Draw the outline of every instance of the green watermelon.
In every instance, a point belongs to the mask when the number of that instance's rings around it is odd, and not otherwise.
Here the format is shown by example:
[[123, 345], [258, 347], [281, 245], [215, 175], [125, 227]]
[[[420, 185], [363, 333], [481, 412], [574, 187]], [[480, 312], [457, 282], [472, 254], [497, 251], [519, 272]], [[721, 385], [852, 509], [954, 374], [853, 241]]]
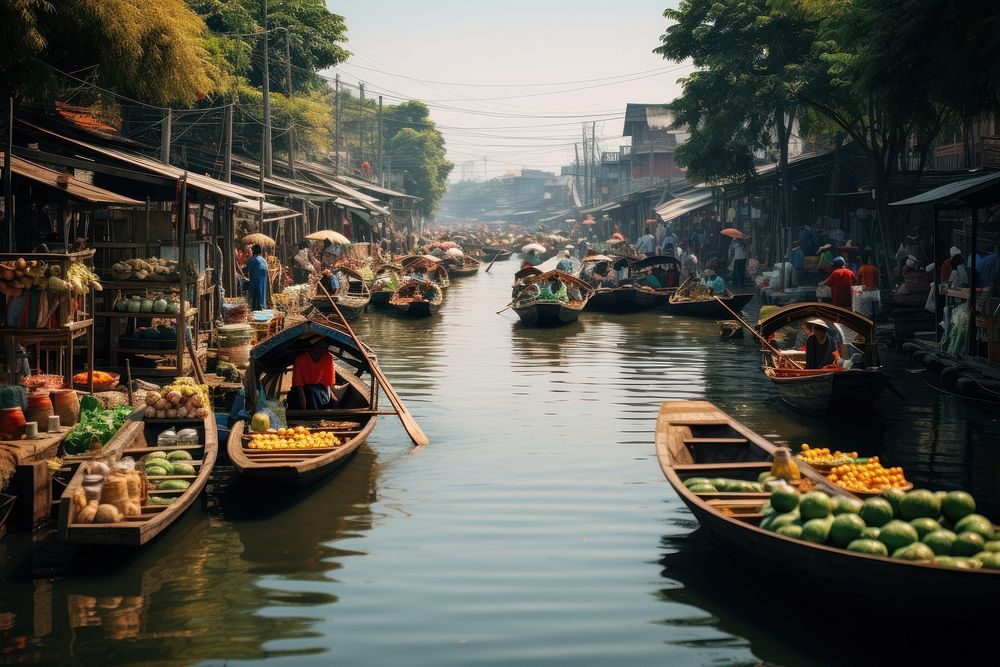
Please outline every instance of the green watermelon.
[[833, 499], [833, 514], [838, 515], [848, 513], [859, 514], [863, 506], [862, 501], [856, 498], [845, 496], [835, 496]]
[[778, 534], [788, 537], [800, 539], [803, 531], [803, 527], [795, 523], [782, 526], [775, 531]]
[[920, 517], [909, 522], [917, 531], [918, 535], [921, 540], [927, 535], [942, 528], [936, 520], [925, 517]]
[[865, 521], [866, 525], [872, 527], [880, 527], [892, 520], [893, 514], [893, 509], [889, 501], [884, 498], [878, 497], [873, 497], [865, 500], [860, 513], [861, 518]]
[[847, 550], [859, 553], [873, 555], [887, 556], [888, 552], [884, 544], [878, 540], [866, 539], [860, 539], [852, 541], [847, 547]]
[[945, 518], [952, 522], [956, 522], [969, 515], [975, 513], [976, 505], [974, 498], [968, 492], [960, 491], [952, 491], [947, 493], [941, 503], [941, 510]]
[[855, 540], [861, 538], [862, 534], [866, 527], [863, 520], [858, 515], [851, 513], [846, 513], [835, 516], [831, 525], [829, 538], [832, 545], [844, 547]]
[[951, 555], [958, 556], [972, 556], [982, 551], [985, 546], [985, 541], [982, 536], [977, 533], [969, 532], [963, 532], [958, 534], [957, 538], [952, 547]]
[[932, 492], [925, 489], [918, 489], [905, 494], [899, 504], [899, 515], [905, 522], [920, 518], [928, 518], [935, 519], [941, 515], [941, 500]]
[[991, 540], [994, 534], [993, 526], [989, 519], [984, 516], [976, 514], [969, 514], [955, 523], [955, 531], [959, 533], [968, 532], [973, 532], [979, 534], [985, 540]]
[[803, 524], [801, 539], [819, 544], [825, 544], [829, 537], [833, 521], [832, 517], [817, 518], [811, 519]]
[[821, 519], [830, 516], [832, 511], [832, 502], [830, 498], [827, 494], [813, 491], [802, 496], [799, 502], [799, 510], [803, 520], [808, 521], [814, 519]]
[[934, 561], [935, 556], [934, 552], [926, 545], [918, 542], [914, 542], [895, 550], [892, 554], [893, 558], [916, 562]]
[[908, 523], [898, 520], [892, 520], [880, 528], [879, 541], [886, 545], [889, 552], [894, 554], [898, 550], [908, 545], [918, 541], [918, 534], [916, 529]]
[[779, 512], [790, 512], [794, 510], [798, 507], [800, 500], [800, 494], [794, 489], [787, 485], [783, 485], [772, 491], [770, 501], [772, 506]]
[[939, 529], [925, 535], [921, 541], [932, 549], [934, 553], [940, 556], [948, 556], [952, 553], [955, 542], [957, 539], [957, 535], [949, 530]]

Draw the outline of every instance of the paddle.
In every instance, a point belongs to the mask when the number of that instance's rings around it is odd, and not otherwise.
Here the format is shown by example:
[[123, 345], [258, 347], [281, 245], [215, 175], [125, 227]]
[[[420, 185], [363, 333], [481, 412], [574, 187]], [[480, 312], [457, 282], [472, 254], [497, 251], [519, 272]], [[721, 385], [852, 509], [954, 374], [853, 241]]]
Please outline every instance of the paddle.
[[377, 364], [375, 357], [367, 352], [365, 347], [355, 333], [323, 284], [317, 283], [328, 299], [334, 311], [340, 319], [342, 324], [356, 345], [359, 351], [367, 357], [369, 364], [369, 370], [388, 398], [408, 435], [416, 446], [424, 446], [429, 444], [429, 440], [407, 409]]
[[496, 253], [493, 259], [488, 266], [485, 271], [486, 272], [488, 273], [492, 267], [494, 263], [501, 253]]
[[780, 357], [791, 363], [796, 369], [803, 369], [803, 366], [794, 360], [788, 357], [779, 349], [761, 335], [734, 311], [718, 296], [712, 296], [717, 301], [729, 312], [734, 316], [739, 323], [747, 329], [758, 339], [768, 347], [773, 352]]

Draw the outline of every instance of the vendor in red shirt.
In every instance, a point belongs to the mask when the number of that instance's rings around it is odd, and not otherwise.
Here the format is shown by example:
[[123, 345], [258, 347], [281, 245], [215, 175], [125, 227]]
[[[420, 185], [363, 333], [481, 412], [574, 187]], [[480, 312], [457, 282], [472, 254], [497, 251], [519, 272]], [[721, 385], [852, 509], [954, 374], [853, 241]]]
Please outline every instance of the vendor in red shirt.
[[[310, 349], [300, 353], [293, 362], [292, 386], [288, 399], [289, 409], [318, 410], [326, 407], [334, 400], [339, 401], [344, 393], [336, 387], [336, 374], [333, 355], [329, 352], [323, 340], [319, 339], [313, 343]], [[347, 385], [342, 389], [346, 390]]]
[[831, 298], [832, 304], [850, 310], [852, 305], [851, 292], [851, 287], [854, 283], [856, 279], [855, 274], [849, 269], [845, 267], [845, 259], [839, 256], [833, 259], [832, 264], [833, 271], [826, 279], [823, 284], [831, 288]]

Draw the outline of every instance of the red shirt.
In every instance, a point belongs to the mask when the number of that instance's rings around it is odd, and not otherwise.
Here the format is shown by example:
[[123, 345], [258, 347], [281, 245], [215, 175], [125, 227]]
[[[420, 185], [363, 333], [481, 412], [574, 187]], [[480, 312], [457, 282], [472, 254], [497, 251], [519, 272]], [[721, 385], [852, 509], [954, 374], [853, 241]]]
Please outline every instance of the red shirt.
[[311, 385], [319, 385], [332, 388], [336, 383], [336, 376], [333, 355], [325, 351], [318, 361], [314, 361], [308, 351], [298, 354], [294, 361], [293, 368], [292, 387], [300, 387]]
[[824, 282], [825, 285], [831, 288], [831, 300], [834, 305], [849, 309], [851, 308], [851, 287], [855, 280], [855, 275], [849, 268], [841, 268], [833, 271], [830, 275]]

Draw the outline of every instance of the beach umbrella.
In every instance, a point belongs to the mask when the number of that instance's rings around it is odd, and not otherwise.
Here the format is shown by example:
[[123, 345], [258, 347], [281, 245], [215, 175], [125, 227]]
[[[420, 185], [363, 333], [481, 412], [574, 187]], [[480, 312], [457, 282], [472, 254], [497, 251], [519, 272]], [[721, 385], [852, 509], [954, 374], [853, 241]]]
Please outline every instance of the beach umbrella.
[[342, 234], [332, 230], [322, 230], [308, 234], [305, 238], [309, 240], [321, 241], [329, 239], [334, 245], [350, 245], [350, 240]]
[[721, 229], [720, 234], [727, 237], [735, 239], [737, 238], [742, 239], [746, 238], [745, 234], [739, 230], [734, 228]]
[[446, 249], [445, 254], [455, 257], [460, 257], [464, 256], [464, 252], [460, 248], [454, 247]]
[[532, 251], [532, 250], [538, 253], [542, 253], [546, 252], [546, 248], [540, 244], [536, 243], [529, 243], [522, 248], [522, 253], [527, 253]]
[[242, 239], [243, 243], [248, 244], [258, 244], [262, 246], [275, 247], [275, 241], [270, 237], [262, 233], [253, 233], [246, 236]]

